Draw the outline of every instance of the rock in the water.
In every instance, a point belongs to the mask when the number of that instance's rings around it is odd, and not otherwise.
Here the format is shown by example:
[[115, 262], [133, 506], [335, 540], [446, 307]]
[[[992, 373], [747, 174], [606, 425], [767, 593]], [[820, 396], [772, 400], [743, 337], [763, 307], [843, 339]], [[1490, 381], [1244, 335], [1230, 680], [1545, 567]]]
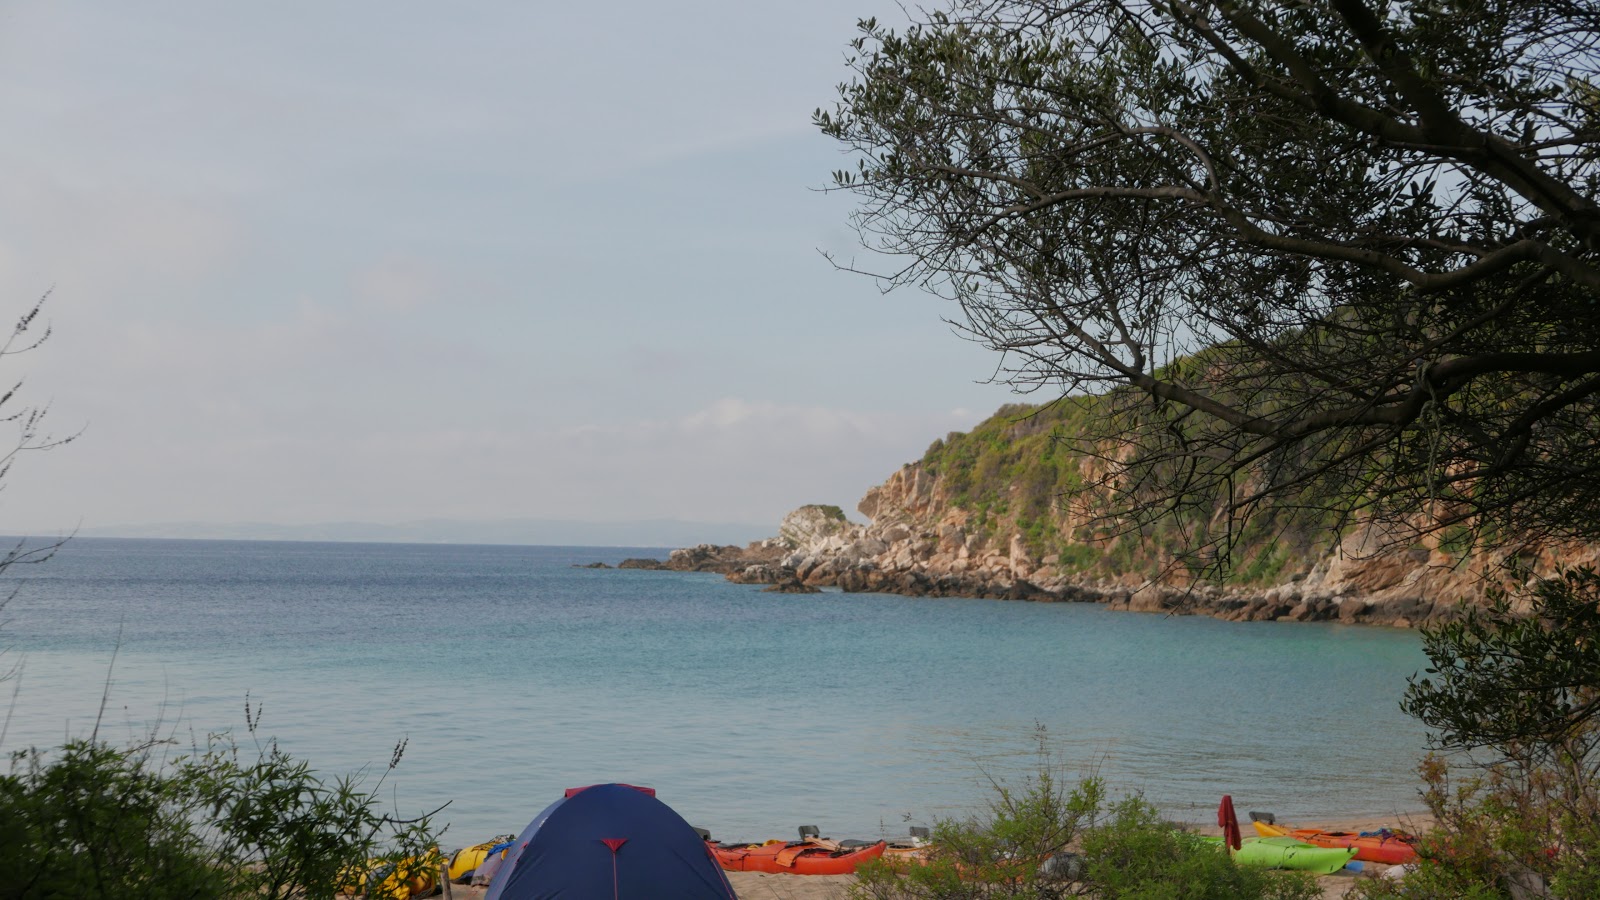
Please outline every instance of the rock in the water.
[[754, 542], [743, 548], [731, 545], [723, 546], [704, 544], [672, 551], [666, 563], [666, 568], [678, 571], [707, 571], [727, 575], [743, 570], [756, 563], [776, 563], [784, 554], [785, 550], [780, 541], [774, 540]]
[[808, 594], [821, 593], [820, 589], [806, 584], [796, 579], [791, 578], [790, 580], [782, 581], [763, 588], [763, 592], [794, 594]]
[[798, 581], [794, 571], [785, 567], [761, 563], [757, 563], [746, 567], [742, 570], [731, 572], [726, 576], [728, 580], [736, 583], [751, 584], [778, 584], [790, 581]]

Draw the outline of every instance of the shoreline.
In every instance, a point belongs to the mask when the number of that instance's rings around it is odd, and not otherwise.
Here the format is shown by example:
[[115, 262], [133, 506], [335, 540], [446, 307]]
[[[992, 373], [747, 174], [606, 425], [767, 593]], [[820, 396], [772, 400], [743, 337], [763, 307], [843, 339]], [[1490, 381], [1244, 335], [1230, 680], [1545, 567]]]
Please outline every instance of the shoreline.
[[[847, 593], [876, 593], [910, 597], [960, 598], [1049, 603], [1093, 603], [1111, 610], [1179, 616], [1198, 615], [1238, 622], [1314, 622], [1408, 629], [1453, 621], [1461, 616], [1457, 603], [1431, 600], [1410, 593], [1400, 596], [1367, 595], [1314, 589], [1297, 582], [1266, 588], [1199, 586], [1184, 589], [1157, 583], [1131, 585], [1109, 582], [1035, 582], [1024, 578], [918, 568], [890, 571], [869, 560], [852, 558], [846, 554], [795, 560], [796, 554], [771, 540], [742, 547], [704, 544], [671, 551], [667, 560], [628, 558], [615, 568], [720, 574], [734, 584], [763, 585], [766, 592], [804, 594], [832, 587]], [[610, 568], [593, 562], [587, 568]]]
[[[1321, 551], [1273, 544], [1274, 565], [1252, 566], [1228, 584], [1206, 581], [1167, 556], [1109, 561], [1094, 546], [1070, 542], [1051, 550], [1015, 531], [997, 527], [940, 493], [938, 480], [910, 465], [868, 493], [857, 507], [870, 521], [866, 525], [848, 522], [839, 506], [806, 505], [789, 513], [779, 525], [777, 536], [743, 546], [704, 544], [672, 550], [666, 560], [624, 560], [619, 567], [720, 573], [735, 583], [762, 584], [774, 592], [809, 593], [826, 586], [853, 593], [1103, 604], [1110, 609], [1171, 615], [1204, 615], [1228, 621], [1320, 622], [1413, 628], [1455, 622], [1492, 587], [1513, 588], [1522, 581], [1499, 568], [1504, 552], [1463, 556], [1426, 541], [1402, 549], [1387, 542], [1394, 536], [1363, 526]], [[1600, 562], [1600, 545], [1551, 544], [1533, 549], [1526, 561], [1533, 572], [1551, 573], [1561, 566]]]
[[[846, 900], [851, 885], [856, 883], [855, 875], [796, 875], [749, 872], [725, 872], [740, 900]], [[1308, 821], [1291, 823], [1297, 827], [1307, 827], [1333, 831], [1372, 831], [1385, 826], [1420, 833], [1431, 823], [1423, 813], [1412, 816], [1402, 815], [1385, 818], [1369, 817], [1331, 821]], [[1348, 870], [1317, 877], [1316, 882], [1322, 892], [1322, 900], [1337, 900], [1353, 887], [1359, 878], [1380, 874], [1391, 867], [1380, 863], [1366, 863], [1360, 873]], [[450, 885], [454, 900], [476, 900], [486, 894], [488, 888], [463, 885]], [[1188, 826], [1197, 833], [1217, 836], [1222, 830], [1214, 824]], [[1253, 834], [1246, 820], [1242, 824], [1245, 836]]]

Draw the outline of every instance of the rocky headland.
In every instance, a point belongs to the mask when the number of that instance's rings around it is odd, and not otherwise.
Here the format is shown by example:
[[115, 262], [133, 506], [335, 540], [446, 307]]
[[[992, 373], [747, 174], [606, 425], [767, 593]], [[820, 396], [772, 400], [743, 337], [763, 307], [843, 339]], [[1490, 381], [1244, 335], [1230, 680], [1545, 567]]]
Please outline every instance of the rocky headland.
[[[922, 460], [905, 466], [868, 492], [856, 507], [868, 522], [852, 523], [838, 506], [806, 505], [786, 515], [775, 537], [742, 547], [705, 544], [673, 551], [662, 567], [673, 570], [718, 572], [735, 581], [796, 593], [824, 587], [915, 596], [953, 596], [1041, 602], [1095, 602], [1120, 610], [1172, 614], [1202, 614], [1230, 620], [1327, 621], [1406, 627], [1442, 621], [1458, 615], [1460, 601], [1482, 598], [1487, 578], [1513, 552], [1535, 572], [1562, 564], [1595, 563], [1595, 547], [1529, 548], [1455, 547], [1448, 532], [1405, 543], [1369, 527], [1356, 526], [1333, 536], [1283, 527], [1240, 543], [1234, 575], [1224, 584], [1189, 578], [1169, 564], [1158, 540], [1128, 536], [1097, 540], [1087, 536], [1049, 490], [1077, 474], [1084, 462], [1039, 446], [1064, 424], [1024, 407], [1008, 407], [969, 434], [952, 434], [934, 444]], [[993, 469], [1009, 474], [985, 485], [982, 474]]]

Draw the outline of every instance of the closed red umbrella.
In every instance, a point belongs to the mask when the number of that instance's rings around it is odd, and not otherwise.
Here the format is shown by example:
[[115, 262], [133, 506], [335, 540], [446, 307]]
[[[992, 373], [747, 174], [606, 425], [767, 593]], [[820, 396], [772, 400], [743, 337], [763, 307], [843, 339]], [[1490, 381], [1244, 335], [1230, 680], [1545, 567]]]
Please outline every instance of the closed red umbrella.
[[1223, 837], [1226, 844], [1233, 849], [1238, 851], [1242, 846], [1242, 838], [1239, 824], [1230, 795], [1223, 795], [1218, 810], [1218, 824], [1223, 830]]

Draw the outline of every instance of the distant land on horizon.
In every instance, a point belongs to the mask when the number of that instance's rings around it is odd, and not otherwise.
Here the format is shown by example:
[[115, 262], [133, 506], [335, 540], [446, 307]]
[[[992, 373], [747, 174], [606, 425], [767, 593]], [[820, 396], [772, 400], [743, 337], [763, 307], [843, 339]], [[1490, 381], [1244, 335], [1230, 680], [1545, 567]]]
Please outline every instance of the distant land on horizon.
[[775, 535], [778, 526], [737, 523], [706, 523], [667, 519], [614, 522], [595, 522], [530, 518], [522, 519], [480, 520], [428, 519], [389, 524], [362, 522], [332, 522], [307, 524], [174, 522], [82, 527], [75, 534], [80, 537], [355, 542], [545, 545], [569, 546], [680, 547], [704, 543], [741, 545]]

